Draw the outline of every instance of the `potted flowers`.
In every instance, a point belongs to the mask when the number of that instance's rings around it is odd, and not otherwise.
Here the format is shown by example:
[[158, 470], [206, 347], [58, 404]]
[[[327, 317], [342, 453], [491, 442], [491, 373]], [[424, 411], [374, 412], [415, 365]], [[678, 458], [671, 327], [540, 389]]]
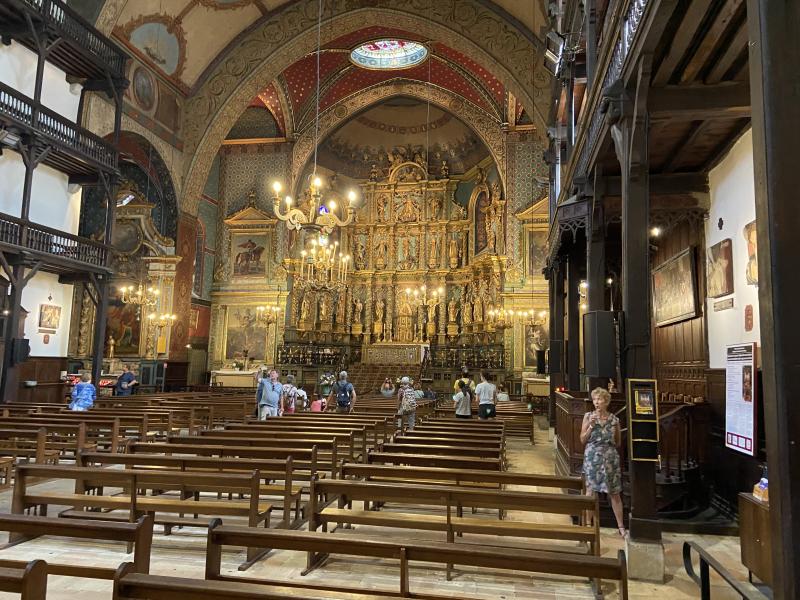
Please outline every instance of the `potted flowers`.
[[327, 397], [330, 393], [332, 386], [336, 382], [336, 378], [334, 374], [330, 372], [326, 372], [320, 376], [318, 382], [321, 397]]

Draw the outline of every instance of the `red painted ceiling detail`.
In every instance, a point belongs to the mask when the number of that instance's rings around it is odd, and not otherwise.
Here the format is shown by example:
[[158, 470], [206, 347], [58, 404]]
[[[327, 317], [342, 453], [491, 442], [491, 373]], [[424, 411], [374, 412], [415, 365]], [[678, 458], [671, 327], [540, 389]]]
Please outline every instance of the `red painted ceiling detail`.
[[277, 124], [278, 129], [282, 135], [286, 136], [285, 116], [279, 98], [277, 90], [274, 84], [270, 83], [267, 87], [255, 97], [249, 106], [266, 107], [272, 114]]
[[[316, 60], [316, 54], [314, 53], [303, 58], [293, 64], [282, 73], [286, 83], [286, 89], [296, 115], [307, 98], [313, 98], [316, 92], [316, 75], [317, 71]], [[324, 82], [328, 75], [342, 68], [349, 63], [348, 54], [341, 52], [323, 52], [320, 56], [320, 80]]]
[[491, 110], [489, 104], [485, 99], [467, 79], [448, 65], [438, 60], [433, 60], [410, 69], [381, 71], [377, 71], [354, 68], [349, 71], [327, 91], [320, 101], [320, 111], [324, 110], [343, 98], [360, 90], [382, 82], [400, 77], [425, 83], [429, 81], [429, 64], [431, 84], [447, 89], [460, 95], [487, 111]]
[[505, 91], [503, 84], [488, 71], [479, 64], [462, 53], [438, 42], [433, 45], [435, 53], [453, 63], [459, 65], [470, 73], [482, 82], [485, 88], [492, 96], [494, 100], [499, 106], [503, 106]]

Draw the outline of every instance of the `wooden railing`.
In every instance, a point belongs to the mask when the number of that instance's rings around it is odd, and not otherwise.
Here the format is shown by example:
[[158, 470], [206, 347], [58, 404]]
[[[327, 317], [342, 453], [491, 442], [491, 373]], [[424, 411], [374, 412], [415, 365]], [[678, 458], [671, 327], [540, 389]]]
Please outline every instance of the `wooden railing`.
[[73, 10], [60, 0], [18, 0], [19, 4], [24, 6], [47, 25], [53, 29], [62, 37], [76, 44], [107, 67], [113, 77], [120, 78], [124, 77], [126, 56], [124, 52], [83, 19]]
[[[108, 247], [104, 244], [41, 225], [24, 221], [18, 218], [6, 214], [0, 213], [0, 242], [24, 248], [60, 258], [67, 259], [98, 267], [106, 266], [106, 261], [108, 254]], [[25, 228], [25, 236], [21, 235]]]
[[117, 169], [117, 151], [112, 145], [69, 120], [0, 82], [0, 116], [7, 116], [18, 125], [38, 132], [44, 137], [77, 154], [82, 157], [109, 169]]

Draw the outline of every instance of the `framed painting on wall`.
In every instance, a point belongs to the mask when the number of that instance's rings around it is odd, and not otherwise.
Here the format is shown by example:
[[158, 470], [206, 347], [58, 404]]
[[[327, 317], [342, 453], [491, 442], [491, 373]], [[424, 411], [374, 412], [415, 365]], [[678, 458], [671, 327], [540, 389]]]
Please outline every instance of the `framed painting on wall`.
[[140, 337], [141, 331], [140, 308], [133, 304], [124, 304], [119, 297], [110, 299], [109, 303], [107, 321], [107, 339], [110, 335], [115, 341], [115, 351], [118, 356], [135, 355], [140, 355]]
[[38, 327], [40, 332], [55, 333], [60, 324], [62, 306], [51, 304], [40, 304], [39, 309], [39, 316]]
[[708, 248], [707, 257], [707, 296], [710, 298], [715, 298], [732, 294], [734, 290], [733, 269], [732, 239], [728, 238]]
[[547, 323], [540, 325], [525, 325], [524, 350], [524, 367], [537, 367], [537, 351], [547, 351], [549, 348], [549, 325]]
[[696, 270], [693, 247], [689, 247], [652, 270], [653, 313], [656, 326], [660, 327], [696, 317], [698, 313], [696, 278]]
[[268, 236], [263, 233], [231, 233], [231, 258], [233, 262], [233, 275], [247, 277], [262, 276], [266, 275], [266, 264], [268, 241]]
[[266, 325], [259, 325], [257, 321], [257, 306], [228, 306], [225, 336], [225, 360], [242, 359], [246, 356], [251, 359], [260, 361], [265, 357], [267, 329]]

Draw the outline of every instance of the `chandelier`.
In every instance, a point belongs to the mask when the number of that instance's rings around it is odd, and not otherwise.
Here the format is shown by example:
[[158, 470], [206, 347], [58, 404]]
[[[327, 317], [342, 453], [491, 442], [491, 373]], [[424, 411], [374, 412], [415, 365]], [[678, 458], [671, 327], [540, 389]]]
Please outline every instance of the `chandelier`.
[[444, 288], [441, 287], [432, 291], [430, 299], [428, 296], [427, 286], [423, 285], [418, 289], [413, 289], [409, 287], [405, 288], [406, 300], [413, 306], [421, 306], [425, 307], [438, 305], [444, 294]]
[[135, 289], [133, 285], [120, 287], [121, 297], [121, 301], [125, 304], [131, 304], [142, 307], [157, 305], [160, 293], [159, 289], [151, 287], [145, 288], [141, 281]]
[[310, 249], [301, 251], [300, 265], [299, 272], [294, 273], [296, 282], [301, 288], [311, 288], [318, 291], [320, 290], [339, 291], [343, 289], [346, 283], [349, 272], [350, 255], [344, 255], [340, 250], [338, 241], [330, 245], [327, 236], [321, 235], [311, 240]]
[[273, 305], [271, 306], [258, 306], [256, 314], [256, 322], [261, 325], [268, 326], [277, 323], [279, 314], [281, 310], [281, 306]]

